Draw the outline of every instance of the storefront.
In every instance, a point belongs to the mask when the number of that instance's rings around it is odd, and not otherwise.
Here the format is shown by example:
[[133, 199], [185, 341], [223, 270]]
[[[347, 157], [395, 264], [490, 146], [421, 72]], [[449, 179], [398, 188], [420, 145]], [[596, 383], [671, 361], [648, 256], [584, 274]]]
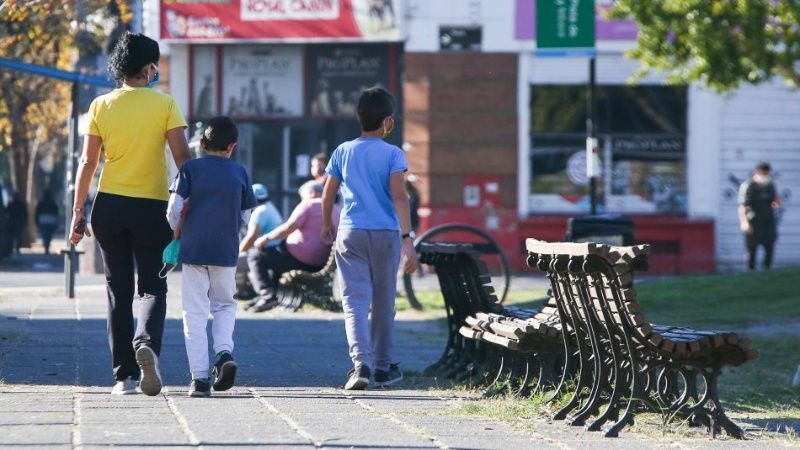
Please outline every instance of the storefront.
[[[395, 94], [402, 112], [402, 90], [399, 83], [403, 51], [401, 27], [402, 17], [391, 0], [377, 4], [368, 0], [310, 1], [303, 2], [267, 0], [192, 1], [163, 0], [160, 12], [162, 40], [170, 44], [171, 92], [181, 101], [193, 128], [202, 126], [203, 121], [220, 114], [231, 116], [240, 126], [240, 138], [236, 158], [252, 173], [253, 181], [267, 185], [276, 204], [287, 214], [298, 200], [297, 187], [309, 178], [310, 158], [317, 153], [330, 153], [339, 143], [354, 138], [359, 132], [355, 109], [360, 91], [371, 86], [386, 87]], [[396, 131], [389, 140], [401, 145], [403, 121], [399, 113]]]

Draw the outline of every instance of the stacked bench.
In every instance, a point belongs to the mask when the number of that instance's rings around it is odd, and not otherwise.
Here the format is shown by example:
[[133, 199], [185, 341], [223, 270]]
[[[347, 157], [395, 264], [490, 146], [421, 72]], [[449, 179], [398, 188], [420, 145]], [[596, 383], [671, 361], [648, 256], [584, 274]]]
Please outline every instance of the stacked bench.
[[522, 395], [550, 387], [554, 388], [552, 398], [569, 398], [553, 415], [555, 419], [593, 431], [603, 430], [605, 436], [617, 436], [620, 430], [633, 422], [635, 414], [642, 411], [655, 411], [683, 418], [693, 425], [706, 426], [713, 436], [723, 429], [733, 437], [742, 438], [742, 430], [728, 419], [719, 401], [717, 383], [722, 367], [739, 365], [757, 357], [748, 339], [732, 332], [704, 331], [682, 327], [654, 325], [647, 320], [633, 285], [633, 271], [647, 269], [648, 246], [618, 247], [588, 243], [550, 243], [530, 239], [526, 242], [529, 266], [546, 273], [551, 285], [550, 298], [543, 307], [535, 309], [503, 308], [491, 294], [488, 272], [468, 245], [431, 245], [422, 247], [422, 261], [436, 268], [447, 308], [450, 337], [444, 356], [430, 371], [462, 380], [479, 374], [479, 379], [495, 386], [498, 381], [509, 382], [514, 393]]

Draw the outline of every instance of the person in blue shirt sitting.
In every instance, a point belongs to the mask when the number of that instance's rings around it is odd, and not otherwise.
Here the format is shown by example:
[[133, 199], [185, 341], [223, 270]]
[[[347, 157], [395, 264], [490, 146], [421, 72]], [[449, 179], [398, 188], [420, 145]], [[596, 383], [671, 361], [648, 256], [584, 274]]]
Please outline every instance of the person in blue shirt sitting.
[[[257, 296], [248, 306], [249, 308], [265, 297], [271, 297], [274, 293], [270, 290], [267, 278], [270, 274], [262, 274], [258, 265], [258, 258], [259, 252], [253, 245], [258, 238], [270, 232], [283, 223], [283, 217], [276, 207], [269, 199], [269, 190], [262, 184], [253, 184], [253, 191], [259, 205], [253, 212], [250, 218], [247, 231], [240, 244], [239, 253], [247, 259], [248, 273], [248, 278]], [[279, 246], [283, 240], [276, 240], [267, 244], [264, 248], [273, 248]]]

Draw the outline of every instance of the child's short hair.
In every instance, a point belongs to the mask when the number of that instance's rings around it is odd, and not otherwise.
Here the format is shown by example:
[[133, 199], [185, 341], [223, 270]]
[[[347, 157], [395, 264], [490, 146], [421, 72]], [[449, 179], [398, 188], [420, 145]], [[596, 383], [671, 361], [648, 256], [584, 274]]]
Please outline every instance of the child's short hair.
[[312, 160], [317, 160], [327, 163], [328, 159], [328, 155], [325, 153], [318, 153], [314, 155], [313, 154]]
[[361, 92], [357, 107], [357, 116], [363, 131], [375, 131], [380, 127], [384, 119], [392, 115], [394, 111], [395, 101], [391, 93], [385, 89], [378, 87], [374, 87]]
[[237, 142], [238, 138], [238, 130], [233, 120], [226, 116], [217, 116], [208, 121], [201, 138], [201, 143], [206, 151], [226, 151], [229, 145]]

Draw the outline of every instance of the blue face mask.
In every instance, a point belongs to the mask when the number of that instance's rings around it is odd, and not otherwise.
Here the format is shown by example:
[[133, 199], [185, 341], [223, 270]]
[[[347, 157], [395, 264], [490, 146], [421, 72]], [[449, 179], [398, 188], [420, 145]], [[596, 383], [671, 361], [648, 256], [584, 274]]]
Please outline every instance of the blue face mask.
[[157, 84], [159, 80], [159, 72], [157, 68], [154, 76], [152, 80], [148, 85], [148, 88], [154, 88]]
[[180, 249], [180, 239], [174, 239], [163, 249], [162, 258], [163, 266], [159, 273], [159, 278], [166, 278], [167, 274], [177, 266]]

